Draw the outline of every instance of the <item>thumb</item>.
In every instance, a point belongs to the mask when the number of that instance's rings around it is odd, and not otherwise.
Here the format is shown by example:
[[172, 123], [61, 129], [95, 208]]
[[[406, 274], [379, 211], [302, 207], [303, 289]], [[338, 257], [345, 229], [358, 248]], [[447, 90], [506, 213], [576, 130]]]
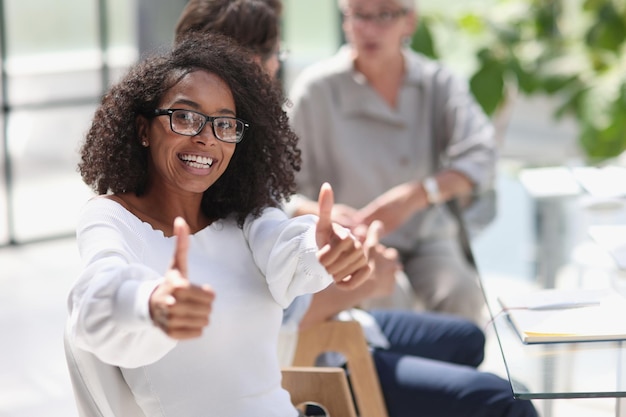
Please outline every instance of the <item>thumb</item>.
[[189, 227], [185, 220], [181, 217], [176, 217], [173, 226], [174, 235], [176, 238], [176, 243], [172, 265], [172, 269], [178, 270], [182, 278], [187, 279], [187, 261], [189, 245]]
[[367, 230], [366, 238], [365, 239], [364, 246], [367, 248], [376, 247], [379, 243], [380, 237], [383, 231], [383, 223], [378, 220], [374, 220], [370, 225]]
[[316, 241], [318, 245], [319, 249], [328, 242], [333, 231], [331, 217], [332, 210], [334, 203], [334, 198], [332, 189], [329, 183], [323, 183], [320, 189], [318, 200], [319, 207], [318, 212], [319, 219], [318, 220], [316, 230]]

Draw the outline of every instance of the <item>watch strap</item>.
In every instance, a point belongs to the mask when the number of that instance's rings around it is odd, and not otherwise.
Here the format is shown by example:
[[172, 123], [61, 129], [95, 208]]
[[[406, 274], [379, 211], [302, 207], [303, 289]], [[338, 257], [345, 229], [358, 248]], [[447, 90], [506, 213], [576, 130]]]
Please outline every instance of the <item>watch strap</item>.
[[422, 181], [422, 185], [426, 193], [427, 201], [433, 205], [441, 203], [441, 196], [439, 188], [437, 181], [434, 177], [428, 177]]

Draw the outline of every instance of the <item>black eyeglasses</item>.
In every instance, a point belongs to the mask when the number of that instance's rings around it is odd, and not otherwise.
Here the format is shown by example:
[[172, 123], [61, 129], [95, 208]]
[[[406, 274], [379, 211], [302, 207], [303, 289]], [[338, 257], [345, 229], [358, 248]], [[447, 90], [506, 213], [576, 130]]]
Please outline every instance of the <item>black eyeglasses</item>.
[[398, 18], [403, 16], [408, 13], [408, 9], [400, 9], [393, 11], [382, 11], [378, 13], [374, 14], [369, 14], [358, 12], [353, 12], [349, 10], [345, 10], [343, 13], [345, 18], [350, 19], [356, 22], [361, 23], [371, 22], [377, 25], [377, 26], [384, 27], [389, 25]]
[[170, 118], [170, 127], [172, 131], [178, 134], [188, 136], [194, 136], [199, 134], [208, 122], [211, 124], [212, 130], [214, 135], [218, 140], [229, 143], [238, 143], [242, 141], [245, 130], [251, 126], [246, 122], [236, 117], [222, 116], [208, 116], [196, 111], [184, 109], [155, 109], [154, 116], [168, 115]]
[[291, 52], [287, 49], [279, 48], [277, 48], [266, 54], [262, 55], [262, 61], [266, 61], [274, 57], [281, 63], [285, 62], [288, 58]]

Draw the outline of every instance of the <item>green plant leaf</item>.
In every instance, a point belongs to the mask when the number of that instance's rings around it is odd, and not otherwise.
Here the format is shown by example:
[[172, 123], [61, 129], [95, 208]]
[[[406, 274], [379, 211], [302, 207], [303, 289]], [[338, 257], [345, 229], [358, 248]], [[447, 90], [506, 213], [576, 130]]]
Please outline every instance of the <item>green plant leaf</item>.
[[552, 94], [557, 93], [573, 85], [578, 81], [578, 77], [575, 75], [551, 75], [547, 76], [541, 80], [541, 86], [542, 90], [548, 94]]
[[504, 97], [504, 67], [495, 61], [489, 60], [483, 62], [482, 67], [470, 78], [470, 88], [477, 101], [481, 106], [486, 114], [491, 115], [495, 112], [502, 101]]
[[416, 51], [421, 53], [431, 58], [436, 59], [438, 58], [438, 54], [437, 54], [435, 49], [429, 21], [427, 18], [422, 18], [411, 40], [411, 48]]
[[468, 13], [463, 15], [458, 19], [457, 23], [460, 29], [468, 33], [473, 34], [479, 34], [485, 32], [485, 26], [483, 20], [479, 15], [472, 13]]
[[562, 102], [561, 106], [556, 109], [554, 113], [554, 118], [559, 119], [566, 115], [571, 115], [578, 119], [580, 124], [582, 124], [583, 116], [583, 104], [585, 100], [586, 90], [582, 88], [580, 89], [574, 89], [570, 91], [565, 91], [561, 92]]
[[607, 0], [585, 0], [582, 5], [582, 9], [586, 11], [593, 11], [598, 9], [604, 5], [605, 3], [606, 5]]
[[[600, 104], [602, 108], [601, 112], [605, 113], [602, 118], [592, 111], [582, 115], [580, 122], [583, 127], [580, 138], [580, 143], [583, 149], [590, 158], [599, 161], [617, 156], [626, 150], [626, 82], [618, 86], [617, 94], [608, 99], [606, 103]], [[594, 100], [591, 100], [590, 106], [595, 105]]]
[[596, 14], [597, 19], [587, 32], [585, 38], [587, 45], [591, 48], [598, 48], [616, 53], [619, 53], [626, 38], [626, 23], [624, 20], [624, 16], [620, 16], [614, 6], [611, 2], [607, 2], [601, 6]]
[[579, 139], [579, 143], [589, 158], [591, 162], [596, 163], [619, 155], [626, 150], [626, 125], [622, 122], [617, 121], [604, 129], [598, 129], [590, 125], [585, 125]]
[[535, 0], [532, 11], [534, 14], [534, 21], [536, 33], [536, 37], [549, 39], [561, 36], [558, 23], [562, 13], [562, 5], [560, 0]]
[[509, 63], [509, 67], [513, 73], [516, 77], [519, 90], [523, 93], [528, 95], [536, 91], [539, 84], [539, 80], [536, 73], [532, 71], [528, 71], [522, 67], [520, 60], [513, 56]]

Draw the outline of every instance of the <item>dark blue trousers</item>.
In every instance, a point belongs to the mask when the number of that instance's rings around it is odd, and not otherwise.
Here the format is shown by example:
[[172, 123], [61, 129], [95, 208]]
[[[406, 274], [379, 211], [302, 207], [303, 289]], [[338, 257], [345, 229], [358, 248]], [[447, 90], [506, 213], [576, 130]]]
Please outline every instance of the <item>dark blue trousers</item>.
[[514, 399], [509, 382], [493, 374], [479, 371], [476, 368], [484, 358], [485, 337], [481, 329], [474, 324], [464, 319], [441, 314], [406, 312], [395, 310], [370, 311], [391, 343], [390, 349], [374, 349], [373, 355], [390, 417], [538, 417], [537, 412], [530, 401]]

